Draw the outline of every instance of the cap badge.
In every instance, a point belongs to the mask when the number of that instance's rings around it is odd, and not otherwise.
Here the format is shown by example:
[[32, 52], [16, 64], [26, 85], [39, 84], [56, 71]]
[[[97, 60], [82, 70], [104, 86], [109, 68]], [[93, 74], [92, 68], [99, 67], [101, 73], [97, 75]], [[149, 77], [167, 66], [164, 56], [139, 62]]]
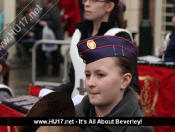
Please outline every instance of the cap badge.
[[96, 43], [92, 40], [88, 40], [87, 43], [87, 47], [92, 50], [96, 48]]

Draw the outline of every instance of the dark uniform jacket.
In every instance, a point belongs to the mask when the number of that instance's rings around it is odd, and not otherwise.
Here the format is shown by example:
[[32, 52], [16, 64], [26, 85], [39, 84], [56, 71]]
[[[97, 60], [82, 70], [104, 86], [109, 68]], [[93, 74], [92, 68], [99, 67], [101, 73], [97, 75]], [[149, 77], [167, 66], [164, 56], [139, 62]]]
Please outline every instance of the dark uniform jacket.
[[[143, 115], [139, 105], [138, 106], [138, 101], [135, 97], [134, 93], [133, 92], [130, 88], [128, 88], [126, 93], [121, 101], [119, 102], [115, 111], [107, 116], [108, 117], [143, 117]], [[152, 132], [154, 131], [152, 127], [150, 126], [113, 126], [105, 126], [99, 125], [101, 126], [80, 126], [83, 132]], [[76, 117], [88, 117], [91, 104], [90, 104], [88, 96], [85, 96], [82, 101], [81, 103], [76, 106], [75, 107], [76, 113]]]
[[164, 61], [167, 62], [174, 62], [175, 64], [175, 30], [170, 37], [170, 41], [168, 45], [166, 50], [165, 51]]
[[[74, 86], [75, 82], [75, 73], [73, 65], [71, 63], [71, 66], [69, 72], [70, 82], [66, 84], [63, 84], [55, 88], [54, 90], [59, 91], [63, 91], [67, 93], [71, 96]], [[93, 26], [93, 22], [88, 20], [86, 20], [82, 22], [76, 24], [76, 27], [80, 30], [81, 34], [81, 36], [80, 40], [83, 40], [88, 38], [91, 37], [90, 34], [91, 30], [92, 32]], [[99, 35], [104, 35], [109, 29], [118, 27], [118, 25], [115, 21], [111, 19], [111, 20], [108, 21], [110, 22], [102, 22], [98, 32], [96, 35], [98, 36]], [[139, 93], [140, 93], [140, 90], [138, 84], [138, 79], [137, 64], [137, 60], [135, 60], [134, 65], [135, 70], [133, 79], [131, 83], [131, 87], [132, 85], [134, 89]], [[131, 41], [131, 39], [128, 33], [124, 32], [121, 32], [116, 35], [117, 36], [123, 37]]]

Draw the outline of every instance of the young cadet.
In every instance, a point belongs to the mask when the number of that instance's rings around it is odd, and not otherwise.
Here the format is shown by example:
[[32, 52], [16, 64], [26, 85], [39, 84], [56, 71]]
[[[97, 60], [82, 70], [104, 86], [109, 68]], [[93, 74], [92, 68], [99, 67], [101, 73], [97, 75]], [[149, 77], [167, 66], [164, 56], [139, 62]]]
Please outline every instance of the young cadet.
[[[133, 89], [130, 85], [133, 76], [134, 68], [133, 63], [137, 58], [138, 50], [134, 44], [127, 40], [121, 37], [111, 36], [96, 36], [85, 40], [81, 41], [77, 44], [79, 54], [82, 58], [86, 64], [85, 69], [85, 87], [88, 95], [85, 96], [81, 102], [81, 103], [75, 106], [76, 112], [76, 117], [115, 117], [113, 118], [122, 117], [143, 117], [139, 101], [138, 100], [138, 95]], [[153, 128], [150, 126], [108, 126], [103, 125], [99, 126], [80, 126], [82, 131], [91, 132], [153, 132]]]
[[[80, 64], [76, 61], [75, 62], [73, 56], [74, 57], [78, 56], [75, 60], [80, 60], [77, 52], [76, 45], [79, 41], [94, 36], [104, 35], [108, 33], [108, 35], [120, 36], [127, 39], [131, 41], [132, 39], [129, 33], [125, 30], [120, 30], [125, 27], [124, 26], [123, 12], [119, 4], [119, 0], [82, 0], [83, 5], [84, 3], [85, 16], [87, 20], [84, 21], [76, 24], [77, 29], [74, 34], [72, 38], [70, 51], [71, 57], [73, 64], [70, 69], [69, 72], [70, 81], [66, 84], [63, 84], [55, 88], [54, 90], [58, 91], [60, 90], [65, 92], [71, 95], [73, 91], [74, 95], [78, 94], [72, 90], [76, 90], [79, 85], [79, 78], [77, 79], [78, 75], [76, 74], [82, 73], [83, 70], [80, 70], [81, 67], [84, 67], [83, 63], [81, 60]], [[140, 93], [140, 90], [138, 84], [137, 65], [137, 61], [135, 61], [134, 64], [134, 74], [132, 82], [132, 84], [136, 92]], [[77, 68], [78, 70], [74, 69]], [[78, 69], [77, 67], [78, 64]]]

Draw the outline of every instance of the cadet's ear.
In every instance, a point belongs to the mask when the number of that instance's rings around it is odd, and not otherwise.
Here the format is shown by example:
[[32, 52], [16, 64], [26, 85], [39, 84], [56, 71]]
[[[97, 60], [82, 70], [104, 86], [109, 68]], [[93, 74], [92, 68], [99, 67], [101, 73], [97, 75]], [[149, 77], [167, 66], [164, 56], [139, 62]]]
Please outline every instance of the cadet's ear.
[[0, 63], [0, 74], [2, 72], [3, 68], [3, 67]]
[[122, 79], [121, 89], [125, 89], [130, 83], [132, 79], [132, 75], [129, 73], [127, 73], [123, 75], [123, 81]]
[[111, 12], [113, 9], [115, 5], [114, 2], [112, 2], [108, 3], [108, 5], [106, 6], [106, 10], [107, 12]]

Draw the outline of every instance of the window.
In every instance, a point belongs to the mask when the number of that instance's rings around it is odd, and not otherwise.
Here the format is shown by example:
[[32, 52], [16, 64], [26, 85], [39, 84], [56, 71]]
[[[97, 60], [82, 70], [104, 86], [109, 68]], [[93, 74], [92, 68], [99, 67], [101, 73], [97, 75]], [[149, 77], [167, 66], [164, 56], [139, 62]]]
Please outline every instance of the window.
[[173, 6], [173, 2], [174, 4], [173, 0], [163, 0], [163, 7], [161, 8], [163, 8], [162, 12], [163, 10], [162, 15], [162, 32], [166, 33], [170, 33], [173, 29], [172, 19], [173, 13], [173, 8], [172, 10]]

